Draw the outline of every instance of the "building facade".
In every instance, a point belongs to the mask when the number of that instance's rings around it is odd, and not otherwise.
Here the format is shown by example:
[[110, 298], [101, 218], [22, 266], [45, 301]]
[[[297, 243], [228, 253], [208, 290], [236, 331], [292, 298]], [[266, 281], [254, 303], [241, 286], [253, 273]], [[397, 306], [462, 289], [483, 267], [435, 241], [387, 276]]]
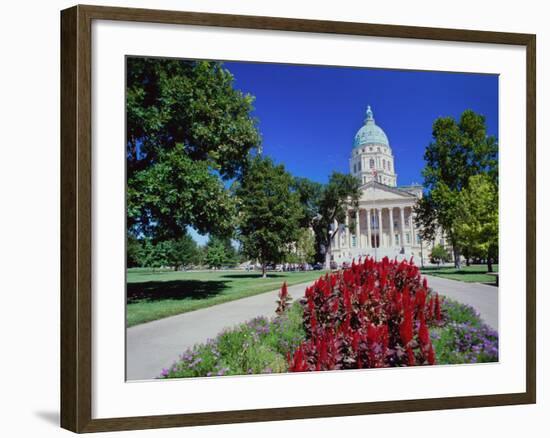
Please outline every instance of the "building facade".
[[338, 230], [332, 241], [331, 259], [339, 265], [368, 255], [379, 259], [385, 256], [398, 259], [414, 257], [417, 263], [427, 263], [433, 244], [445, 243], [440, 235], [435, 242], [422, 242], [415, 219], [413, 208], [418, 198], [422, 197], [422, 185], [398, 186], [393, 153], [387, 135], [375, 122], [373, 110], [368, 106], [364, 123], [355, 136], [354, 143], [349, 162], [351, 173], [361, 181], [359, 207], [349, 207], [344, 224], [333, 223], [334, 229]]

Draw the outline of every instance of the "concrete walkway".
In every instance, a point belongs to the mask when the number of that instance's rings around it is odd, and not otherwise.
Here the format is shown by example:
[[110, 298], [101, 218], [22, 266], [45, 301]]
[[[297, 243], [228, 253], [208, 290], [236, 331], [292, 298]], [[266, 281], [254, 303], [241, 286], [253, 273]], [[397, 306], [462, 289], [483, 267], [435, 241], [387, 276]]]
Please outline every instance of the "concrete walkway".
[[[279, 290], [269, 292], [162, 319], [127, 328], [126, 339], [126, 380], [139, 380], [155, 378], [159, 375], [163, 368], [169, 367], [186, 349], [198, 343], [202, 343], [216, 336], [225, 328], [229, 328], [259, 316], [274, 317]], [[294, 300], [304, 296], [305, 288], [314, 281], [287, 287], [289, 294]]]
[[498, 287], [479, 283], [469, 283], [441, 278], [433, 276], [426, 275], [428, 282], [428, 286], [440, 294], [465, 304], [473, 306], [479, 313], [484, 322], [494, 329], [498, 331]]
[[[138, 380], [157, 378], [163, 368], [168, 367], [188, 348], [214, 337], [225, 328], [229, 328], [259, 316], [274, 317], [279, 290], [273, 291], [191, 312], [138, 325], [127, 329], [127, 337], [126, 376], [127, 380]], [[493, 328], [498, 330], [498, 288], [494, 286], [450, 280], [426, 275], [430, 287], [440, 294], [460, 302], [471, 305], [478, 310], [484, 321]], [[290, 296], [295, 300], [303, 297], [306, 286], [313, 282], [309, 282], [288, 287]]]

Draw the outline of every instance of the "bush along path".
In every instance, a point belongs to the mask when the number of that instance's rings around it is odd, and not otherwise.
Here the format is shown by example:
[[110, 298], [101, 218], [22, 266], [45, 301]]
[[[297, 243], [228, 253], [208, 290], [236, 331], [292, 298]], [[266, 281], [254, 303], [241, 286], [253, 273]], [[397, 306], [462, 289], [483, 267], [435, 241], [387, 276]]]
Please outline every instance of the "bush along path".
[[224, 331], [215, 338], [189, 349], [170, 367], [162, 370], [159, 377], [164, 378], [193, 377], [366, 368], [483, 362], [498, 361], [498, 334], [482, 322], [478, 314], [472, 307], [444, 298], [430, 290], [426, 280], [422, 280], [416, 266], [410, 262], [398, 262], [385, 259], [379, 262], [368, 259], [346, 270], [323, 276], [307, 289], [303, 299], [290, 305], [286, 285], [281, 290], [277, 304], [277, 316], [271, 320], [261, 317]]

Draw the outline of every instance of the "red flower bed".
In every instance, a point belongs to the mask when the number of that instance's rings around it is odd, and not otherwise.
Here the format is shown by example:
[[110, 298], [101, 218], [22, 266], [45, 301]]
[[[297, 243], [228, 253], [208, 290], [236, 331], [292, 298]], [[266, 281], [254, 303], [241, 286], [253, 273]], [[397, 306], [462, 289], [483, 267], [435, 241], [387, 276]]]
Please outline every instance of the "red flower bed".
[[422, 365], [435, 364], [435, 357], [427, 324], [442, 320], [439, 297], [430, 293], [425, 279], [421, 279], [419, 269], [410, 261], [397, 262], [385, 258], [379, 262], [367, 257], [363, 262], [353, 263], [350, 268], [323, 276], [307, 289], [303, 300], [304, 312], [304, 324], [307, 339], [288, 358], [290, 372]]

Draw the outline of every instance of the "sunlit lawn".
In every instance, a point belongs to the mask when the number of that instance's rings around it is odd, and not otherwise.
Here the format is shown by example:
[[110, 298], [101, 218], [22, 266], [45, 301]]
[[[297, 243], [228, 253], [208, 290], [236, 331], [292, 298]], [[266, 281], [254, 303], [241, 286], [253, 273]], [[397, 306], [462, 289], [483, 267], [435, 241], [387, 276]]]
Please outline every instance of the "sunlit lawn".
[[322, 275], [325, 271], [285, 272], [269, 273], [267, 278], [263, 279], [259, 272], [230, 271], [214, 271], [180, 272], [171, 271], [155, 272], [143, 269], [129, 269], [127, 273], [127, 311], [126, 318], [128, 327], [174, 315], [191, 311], [281, 288], [284, 281], [289, 285], [312, 281]]
[[[421, 269], [422, 273], [444, 278], [466, 282], [495, 283], [495, 276], [487, 274], [487, 265], [476, 265], [464, 266], [458, 270], [453, 267], [428, 267]], [[499, 264], [493, 264], [493, 272], [498, 273]]]

